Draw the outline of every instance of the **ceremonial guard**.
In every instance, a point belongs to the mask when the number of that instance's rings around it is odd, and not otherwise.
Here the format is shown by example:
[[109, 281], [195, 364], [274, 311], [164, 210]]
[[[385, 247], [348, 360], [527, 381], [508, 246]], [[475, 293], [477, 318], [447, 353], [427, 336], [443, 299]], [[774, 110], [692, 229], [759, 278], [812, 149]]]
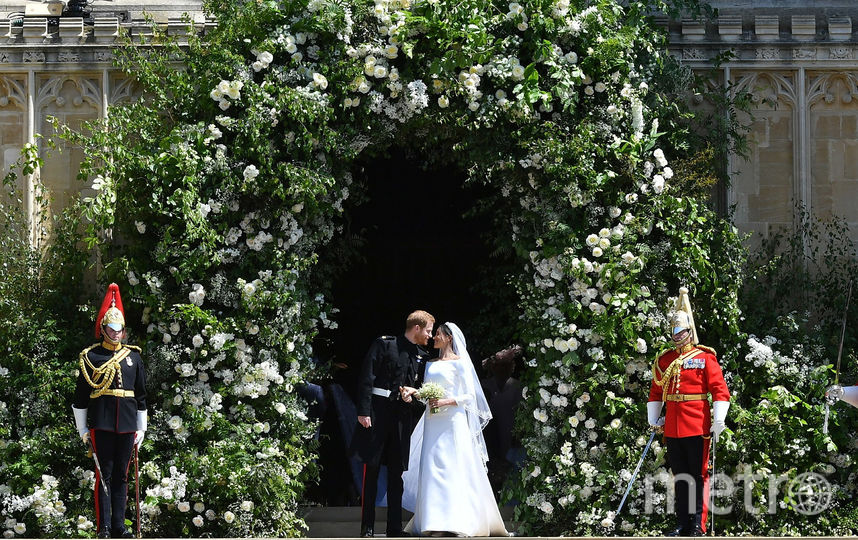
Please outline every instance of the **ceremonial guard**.
[[375, 508], [379, 470], [381, 465], [387, 465], [387, 537], [408, 535], [402, 531], [402, 508], [401, 504], [403, 489], [402, 472], [408, 467], [411, 433], [414, 426], [414, 407], [422, 407], [416, 399], [408, 403], [402, 400], [403, 386], [415, 387], [420, 385], [427, 355], [423, 348], [431, 337], [435, 320], [428, 312], [418, 310], [407, 316], [405, 335], [380, 337], [373, 342], [363, 362], [358, 387], [357, 415], [358, 423], [352, 443], [353, 452], [365, 464], [362, 493], [361, 537], [372, 537], [374, 532]]
[[127, 499], [127, 475], [132, 455], [142, 441], [147, 425], [147, 412], [144, 367], [139, 348], [121, 343], [126, 336], [124, 313], [118, 286], [111, 283], [95, 322], [95, 337], [103, 340], [80, 352], [79, 371], [72, 408], [77, 429], [83, 441], [92, 451], [96, 469], [95, 496], [95, 509], [98, 538], [132, 538], [133, 534], [125, 527], [125, 515]]
[[[674, 310], [669, 316], [673, 349], [659, 356], [653, 366], [653, 378], [648, 405], [648, 422], [653, 428], [663, 425], [669, 464], [674, 476], [676, 528], [666, 536], [701, 536], [705, 533], [708, 508], [709, 475], [708, 466], [711, 432], [716, 438], [724, 430], [730, 395], [714, 350], [699, 344], [687, 289], [682, 287]], [[714, 409], [711, 415], [708, 399], [711, 394]], [[665, 418], [660, 418], [661, 410], [666, 402]]]

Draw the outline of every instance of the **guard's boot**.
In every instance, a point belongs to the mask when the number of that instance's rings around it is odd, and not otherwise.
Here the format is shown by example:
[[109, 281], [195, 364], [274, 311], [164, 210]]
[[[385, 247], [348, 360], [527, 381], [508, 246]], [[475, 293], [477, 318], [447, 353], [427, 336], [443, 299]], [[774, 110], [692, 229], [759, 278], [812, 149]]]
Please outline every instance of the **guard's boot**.
[[102, 539], [107, 539], [112, 537], [111, 531], [106, 527], [105, 527], [100, 530], [99, 530], [97, 534], [97, 538]]
[[677, 537], [686, 536], [686, 534], [683, 528], [681, 527], [677, 527], [674, 529], [669, 531], [664, 534], [665, 537]]
[[372, 526], [364, 525], [362, 525], [361, 528], [360, 533], [360, 537], [363, 538], [370, 538], [374, 537], [374, 531]]
[[696, 525], [688, 534], [688, 536], [693, 537], [701, 537], [705, 536], [705, 533], [699, 525]]

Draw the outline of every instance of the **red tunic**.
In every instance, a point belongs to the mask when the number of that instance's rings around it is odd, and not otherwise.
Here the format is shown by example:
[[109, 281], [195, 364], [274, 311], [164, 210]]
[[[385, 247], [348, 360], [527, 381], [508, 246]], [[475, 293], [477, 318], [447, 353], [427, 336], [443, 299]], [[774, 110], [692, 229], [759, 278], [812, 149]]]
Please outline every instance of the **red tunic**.
[[[665, 397], [669, 394], [711, 394], [713, 401], [729, 401], [730, 395], [719, 364], [713, 352], [695, 347], [692, 350], [681, 354], [675, 349], [665, 353], [658, 358], [655, 376], [661, 379], [672, 362], [682, 356], [679, 387], [676, 388], [672, 378], [664, 384], [666, 388], [657, 385], [654, 378], [650, 392], [649, 401], [663, 401], [663, 389]], [[666, 437], [685, 437], [709, 434], [711, 429], [711, 415], [708, 399], [697, 399], [690, 401], [666, 401], [664, 433]]]

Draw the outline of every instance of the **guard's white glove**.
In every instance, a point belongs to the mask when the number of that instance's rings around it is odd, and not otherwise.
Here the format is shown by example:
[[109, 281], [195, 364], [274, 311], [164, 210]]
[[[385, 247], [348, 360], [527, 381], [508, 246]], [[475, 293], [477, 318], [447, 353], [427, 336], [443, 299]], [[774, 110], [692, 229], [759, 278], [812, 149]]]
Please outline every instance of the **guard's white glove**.
[[79, 409], [72, 406], [72, 410], [74, 415], [76, 428], [84, 444], [88, 444], [90, 435], [87, 425], [87, 421], [88, 409]]
[[138, 449], [144, 438], [147, 427], [147, 410], [137, 410], [137, 430], [135, 435], [134, 444]]
[[825, 395], [828, 399], [830, 404], [832, 404], [838, 400], [844, 401], [854, 406], [858, 407], [858, 386], [848, 386], [844, 387], [839, 385], [833, 385], [827, 389]]
[[717, 442], [721, 433], [726, 427], [725, 422], [730, 403], [727, 401], [715, 401], [713, 404], [713, 421], [711, 431], [713, 433], [715, 441]]
[[648, 421], [649, 425], [653, 428], [663, 426], [665, 422], [664, 418], [660, 416], [663, 405], [663, 401], [651, 401], [647, 403], [647, 411]]

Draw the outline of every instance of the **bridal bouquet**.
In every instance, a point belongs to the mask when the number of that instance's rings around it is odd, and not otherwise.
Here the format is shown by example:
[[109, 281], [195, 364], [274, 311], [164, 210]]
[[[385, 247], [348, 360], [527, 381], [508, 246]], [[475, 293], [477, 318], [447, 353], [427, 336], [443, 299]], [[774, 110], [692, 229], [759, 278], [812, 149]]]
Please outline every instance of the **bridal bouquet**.
[[[437, 383], [429, 382], [424, 384], [418, 389], [417, 394], [420, 399], [427, 402], [433, 399], [440, 399], [444, 397], [446, 392], [442, 386]], [[439, 412], [440, 408], [438, 407], [433, 407], [429, 410], [432, 414]]]

